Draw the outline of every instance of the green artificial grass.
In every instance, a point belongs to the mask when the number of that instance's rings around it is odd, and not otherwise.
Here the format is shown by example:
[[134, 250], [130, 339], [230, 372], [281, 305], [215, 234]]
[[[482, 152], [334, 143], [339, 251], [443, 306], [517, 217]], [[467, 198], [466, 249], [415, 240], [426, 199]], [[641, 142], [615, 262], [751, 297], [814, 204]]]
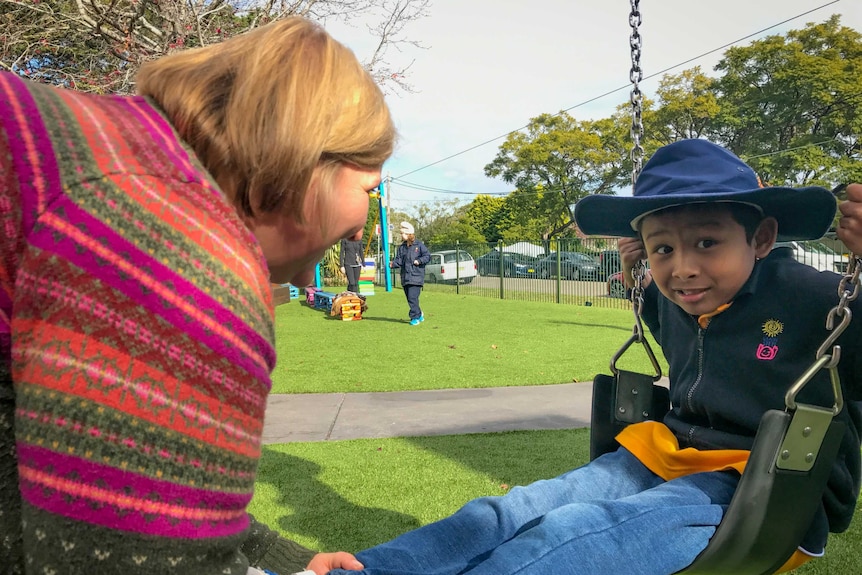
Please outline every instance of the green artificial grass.
[[[589, 306], [495, 299], [425, 290], [420, 301], [427, 320], [418, 326], [410, 326], [407, 319], [408, 306], [400, 288], [388, 293], [379, 291], [367, 299], [368, 308], [361, 321], [341, 321], [295, 300], [276, 308], [276, 343], [279, 361], [273, 374], [273, 393], [366, 392], [537, 385], [591, 380], [596, 373], [608, 373], [611, 356], [631, 337], [635, 318], [632, 311]], [[618, 365], [622, 368], [653, 373], [642, 345], [631, 346]], [[649, 338], [664, 371], [667, 367], [657, 345]]]
[[[250, 509], [257, 519], [279, 530], [287, 537], [318, 551], [346, 550], [354, 552], [390, 539], [401, 533], [449, 515], [470, 499], [481, 496], [504, 494], [514, 486], [527, 484], [542, 478], [551, 478], [588, 461], [589, 429], [548, 431], [523, 431], [469, 435], [357, 440], [273, 445], [265, 447], [254, 497]], [[862, 561], [862, 513], [857, 503], [857, 518], [848, 532], [831, 536], [826, 557], [809, 563], [793, 573], [803, 575], [850, 575], [858, 572]]]
[[359, 550], [387, 540], [403, 532], [451, 514], [465, 502], [478, 496], [504, 494], [511, 486], [527, 484], [540, 478], [555, 476], [586, 461], [588, 454], [588, 430], [579, 430], [517, 432], [386, 439], [371, 439], [271, 445], [265, 447], [259, 470], [255, 496], [250, 509], [257, 519], [281, 531], [288, 537], [316, 550]]

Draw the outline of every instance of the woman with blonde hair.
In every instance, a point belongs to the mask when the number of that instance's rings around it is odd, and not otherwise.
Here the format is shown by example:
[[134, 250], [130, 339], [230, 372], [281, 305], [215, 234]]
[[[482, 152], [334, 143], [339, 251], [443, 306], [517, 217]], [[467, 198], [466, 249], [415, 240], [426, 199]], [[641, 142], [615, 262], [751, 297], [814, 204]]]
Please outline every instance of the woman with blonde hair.
[[382, 164], [391, 155], [396, 135], [383, 95], [352, 53], [317, 25], [302, 18], [288, 18], [211, 46], [176, 53], [144, 65], [137, 78], [138, 96], [97, 96], [31, 83], [11, 73], [0, 73], [0, 346], [0, 564], [11, 573], [248, 573], [250, 565], [241, 548], [253, 524], [245, 509], [253, 494], [265, 410], [275, 359], [271, 282], [305, 285], [328, 246], [362, 232], [370, 190], [378, 186]]

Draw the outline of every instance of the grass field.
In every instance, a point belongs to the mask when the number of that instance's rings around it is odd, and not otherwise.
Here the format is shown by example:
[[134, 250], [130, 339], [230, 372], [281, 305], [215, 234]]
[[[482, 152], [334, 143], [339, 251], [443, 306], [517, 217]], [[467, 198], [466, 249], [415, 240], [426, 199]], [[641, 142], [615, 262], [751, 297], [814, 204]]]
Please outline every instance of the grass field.
[[[505, 300], [424, 291], [420, 300], [427, 320], [417, 327], [407, 324], [408, 308], [401, 289], [368, 297], [368, 309], [361, 321], [342, 321], [295, 301], [276, 308], [276, 340], [280, 359], [273, 376], [273, 393], [360, 392], [537, 385], [591, 380], [597, 372], [607, 373], [610, 358], [631, 335], [635, 319], [631, 310]], [[624, 355], [621, 368], [649, 370], [650, 365], [642, 346], [637, 345]]]
[[[633, 320], [631, 312], [593, 307], [496, 300], [427, 292], [421, 298], [427, 321], [413, 328], [406, 323], [406, 304], [400, 291], [369, 297], [369, 311], [361, 322], [343, 322], [293, 301], [277, 308], [277, 334], [280, 362], [276, 371], [275, 392], [383, 391], [543, 384], [590, 380], [595, 372], [607, 372], [610, 356], [630, 337]], [[273, 445], [265, 447], [251, 512], [269, 525], [312, 549], [357, 551], [452, 513], [470, 498], [506, 493], [511, 487], [554, 476], [588, 461], [588, 429], [385, 439], [376, 439]], [[831, 537], [827, 556], [794, 572], [805, 575], [852, 575], [862, 569], [862, 515], [858, 514], [849, 532]], [[649, 370], [649, 362], [637, 345], [620, 362], [625, 369]]]

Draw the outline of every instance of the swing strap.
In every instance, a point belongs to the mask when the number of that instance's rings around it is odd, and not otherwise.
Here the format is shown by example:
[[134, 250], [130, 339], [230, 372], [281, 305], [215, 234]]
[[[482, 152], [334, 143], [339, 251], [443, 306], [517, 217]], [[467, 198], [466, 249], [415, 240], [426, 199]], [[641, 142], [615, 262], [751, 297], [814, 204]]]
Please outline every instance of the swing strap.
[[593, 382], [593, 397], [591, 419], [590, 450], [590, 460], [594, 459], [601, 455], [618, 449], [619, 445], [615, 438], [628, 424], [648, 420], [661, 421], [670, 407], [669, 390], [665, 387], [654, 384], [654, 376], [623, 370], [616, 370], [616, 376], [600, 374], [596, 375]]

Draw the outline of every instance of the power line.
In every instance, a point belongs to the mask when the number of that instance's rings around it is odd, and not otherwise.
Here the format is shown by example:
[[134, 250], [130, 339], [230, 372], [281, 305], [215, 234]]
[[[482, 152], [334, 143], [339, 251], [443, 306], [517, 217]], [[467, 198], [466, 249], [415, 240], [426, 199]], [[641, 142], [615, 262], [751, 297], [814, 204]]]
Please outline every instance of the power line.
[[510, 192], [473, 192], [440, 188], [433, 187], [406, 181], [399, 178], [391, 178], [391, 181], [405, 187], [421, 191], [426, 191], [434, 193], [441, 193], [459, 195], [480, 195], [503, 196], [507, 195]]
[[[694, 57], [644, 77], [643, 80], [647, 80], [709, 55], [772, 29], [820, 10], [842, 0], [832, 0], [824, 4], [772, 25]], [[529, 127], [529, 124], [473, 146], [461, 151], [403, 174], [394, 179], [402, 178], [449, 160], [494, 142]], [[620, 91], [630, 89], [630, 83], [586, 100], [552, 115], [556, 116], [574, 109], [583, 106]]]

